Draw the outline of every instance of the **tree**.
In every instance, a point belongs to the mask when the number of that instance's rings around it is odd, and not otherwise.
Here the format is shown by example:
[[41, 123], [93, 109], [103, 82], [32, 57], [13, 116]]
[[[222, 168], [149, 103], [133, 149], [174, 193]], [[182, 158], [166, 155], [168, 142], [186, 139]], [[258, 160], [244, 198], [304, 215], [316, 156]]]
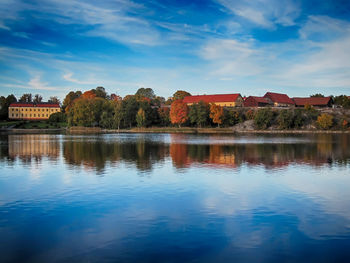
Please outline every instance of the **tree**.
[[100, 120], [100, 127], [108, 129], [111, 129], [113, 127], [114, 121], [112, 113], [109, 111], [103, 111]]
[[210, 115], [209, 115], [213, 122], [213, 123], [218, 124], [218, 126], [219, 128], [221, 123], [222, 124], [223, 113], [224, 113], [223, 109], [220, 105], [212, 104], [210, 106]]
[[12, 94], [10, 96], [9, 94], [6, 98], [3, 96], [1, 96], [0, 103], [0, 119], [3, 120], [7, 119], [8, 117], [8, 109], [11, 103], [13, 103], [17, 102], [17, 101], [16, 97]]
[[49, 100], [47, 101], [50, 103], [56, 104], [60, 104], [60, 101], [58, 97], [56, 96], [51, 96]]
[[334, 104], [337, 105], [338, 105], [344, 108], [350, 108], [350, 100], [348, 96], [344, 95], [342, 95], [334, 97]]
[[125, 126], [129, 126], [130, 128], [135, 125], [136, 121], [136, 115], [138, 111], [139, 108], [139, 104], [136, 99], [135, 96], [129, 95], [131, 96], [126, 96], [122, 102], [123, 113], [124, 121]]
[[105, 98], [105, 99], [107, 98], [107, 94], [104, 87], [100, 86], [95, 89], [91, 90], [94, 94], [95, 92], [96, 97]]
[[317, 94], [310, 95], [310, 97], [324, 97], [324, 95], [319, 93], [315, 93]]
[[140, 108], [137, 113], [136, 118], [137, 126], [140, 128], [145, 126], [146, 119], [145, 112], [142, 108]]
[[63, 103], [62, 107], [64, 111], [68, 110], [68, 109], [73, 103], [75, 99], [79, 98], [82, 94], [82, 92], [80, 91], [75, 91], [77, 92], [71, 91], [66, 95], [66, 96], [63, 102]]
[[136, 98], [139, 99], [144, 98], [144, 97], [149, 99], [152, 100], [156, 97], [155, 96], [154, 91], [150, 88], [145, 88], [141, 87], [143, 88], [139, 88], [135, 94]]
[[34, 98], [33, 102], [36, 103], [41, 103], [43, 98], [42, 97], [41, 95], [37, 94], [34, 96]]
[[199, 102], [199, 103], [191, 105], [189, 108], [189, 118], [191, 122], [191, 123], [195, 124], [200, 127], [203, 125], [207, 124], [209, 115], [209, 108], [208, 104], [202, 101]]
[[168, 107], [162, 107], [158, 108], [158, 114], [160, 118], [160, 122], [161, 126], [168, 126], [170, 123], [170, 108]]
[[192, 95], [188, 92], [181, 90], [176, 91], [173, 95], [173, 99], [174, 101], [177, 100], [183, 100], [186, 96], [190, 96]]
[[171, 104], [170, 115], [171, 123], [174, 124], [178, 124], [180, 128], [181, 126], [181, 124], [185, 123], [188, 119], [188, 106], [181, 100], [176, 100]]
[[24, 94], [23, 94], [19, 100], [19, 102], [26, 103], [31, 103], [32, 101], [32, 94], [28, 93]]
[[77, 125], [78, 126], [86, 126], [90, 127], [94, 125], [95, 121], [95, 115], [90, 100], [85, 98], [80, 98], [75, 100], [74, 104], [72, 104], [71, 108], [70, 106], [67, 113], [68, 115], [67, 120], [68, 118], [68, 124], [71, 126]]
[[123, 113], [122, 102], [120, 101], [116, 101], [113, 103], [114, 109], [114, 113], [113, 117], [114, 121], [114, 127], [118, 129], [119, 132], [121, 122], [123, 118]]
[[318, 117], [316, 122], [318, 126], [322, 129], [326, 130], [332, 127], [333, 123], [333, 116], [330, 115], [326, 113], [324, 113], [319, 116]]
[[88, 91], [87, 91], [82, 94], [82, 98], [88, 99], [92, 99], [96, 97], [96, 94], [94, 90], [90, 90]]
[[67, 120], [66, 114], [65, 114], [61, 112], [57, 112], [52, 114], [51, 114], [49, 118], [49, 122], [54, 123], [62, 122], [66, 122]]
[[283, 109], [285, 110], [281, 110], [278, 116], [277, 120], [280, 129], [288, 129], [292, 128], [293, 124], [293, 118], [294, 120], [293, 112], [290, 110]]
[[268, 128], [271, 124], [273, 117], [273, 112], [268, 108], [264, 109], [262, 109], [258, 110], [254, 118], [254, 122], [257, 128], [260, 129], [264, 129]]

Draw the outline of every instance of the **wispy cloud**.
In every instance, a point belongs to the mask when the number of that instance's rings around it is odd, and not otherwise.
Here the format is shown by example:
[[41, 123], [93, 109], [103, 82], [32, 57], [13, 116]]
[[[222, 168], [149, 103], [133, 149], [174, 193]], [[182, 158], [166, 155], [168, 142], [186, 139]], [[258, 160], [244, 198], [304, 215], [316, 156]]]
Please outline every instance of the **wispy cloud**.
[[273, 28], [277, 24], [284, 26], [290, 26], [295, 24], [295, 19], [299, 17], [301, 11], [299, 6], [297, 5], [295, 1], [289, 0], [260, 0], [254, 1], [246, 0], [242, 1], [228, 0], [217, 0], [217, 2], [224, 6], [228, 10], [234, 14], [247, 20], [251, 22], [256, 25], [266, 28]]

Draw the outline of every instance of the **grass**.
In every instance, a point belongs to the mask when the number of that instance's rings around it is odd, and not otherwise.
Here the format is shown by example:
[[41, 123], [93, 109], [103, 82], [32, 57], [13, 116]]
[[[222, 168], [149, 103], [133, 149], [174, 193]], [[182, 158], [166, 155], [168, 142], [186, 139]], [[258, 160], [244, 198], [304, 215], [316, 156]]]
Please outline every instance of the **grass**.
[[51, 123], [47, 121], [1, 121], [0, 123], [0, 127], [3, 128], [8, 128], [10, 127], [18, 129], [54, 129], [63, 128], [67, 126], [67, 123]]

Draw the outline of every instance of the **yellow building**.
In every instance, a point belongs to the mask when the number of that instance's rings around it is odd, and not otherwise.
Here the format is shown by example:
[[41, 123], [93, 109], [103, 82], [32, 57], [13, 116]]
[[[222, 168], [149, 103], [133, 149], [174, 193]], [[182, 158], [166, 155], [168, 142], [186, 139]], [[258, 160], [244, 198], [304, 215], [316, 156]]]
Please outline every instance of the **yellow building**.
[[213, 95], [205, 95], [189, 96], [185, 97], [183, 101], [189, 106], [193, 104], [198, 103], [202, 101], [206, 103], [211, 103], [225, 107], [242, 107], [243, 105], [243, 99], [240, 94], [217, 94]]
[[61, 111], [59, 104], [45, 103], [12, 103], [9, 107], [8, 115], [9, 119], [20, 120], [45, 120], [49, 118], [51, 114], [56, 113]]

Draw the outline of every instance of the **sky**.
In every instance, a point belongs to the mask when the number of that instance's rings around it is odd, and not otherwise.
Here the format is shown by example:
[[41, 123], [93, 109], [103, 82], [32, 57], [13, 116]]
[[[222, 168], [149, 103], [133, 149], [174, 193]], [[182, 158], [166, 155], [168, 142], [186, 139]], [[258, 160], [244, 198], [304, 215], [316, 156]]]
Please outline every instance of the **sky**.
[[194, 95], [202, 94], [239, 93], [246, 96], [262, 96], [268, 91], [286, 93], [291, 96], [307, 96], [317, 93], [328, 95], [350, 94], [350, 0], [253, 0], [181, 0], [177, 1], [163, 0], [136, 1], [126, 0], [0, 0], [0, 95], [14, 94], [18, 97], [25, 93], [41, 94], [46, 99], [54, 95], [62, 99], [70, 91], [83, 91], [102, 86], [109, 92], [123, 96], [133, 94], [141, 87], [152, 88], [157, 95], [167, 98], [177, 90], [185, 90]]

